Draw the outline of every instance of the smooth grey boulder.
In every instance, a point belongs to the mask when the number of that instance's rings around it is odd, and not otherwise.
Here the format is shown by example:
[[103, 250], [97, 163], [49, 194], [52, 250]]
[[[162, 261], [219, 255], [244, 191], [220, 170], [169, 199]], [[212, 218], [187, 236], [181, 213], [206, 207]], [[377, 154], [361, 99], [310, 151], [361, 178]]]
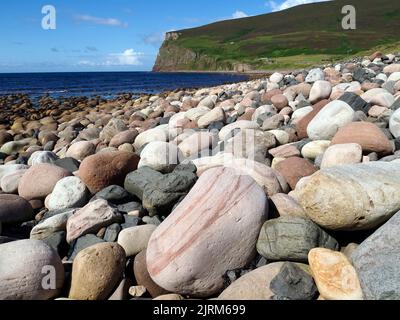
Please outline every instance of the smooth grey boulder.
[[[0, 245], [0, 300], [46, 300], [57, 297], [64, 282], [64, 269], [60, 258], [57, 252], [43, 241], [35, 240], [22, 240], [6, 243]], [[55, 277], [53, 284], [50, 277], [53, 273]], [[54, 289], [49, 288], [52, 284], [56, 285]]]
[[400, 211], [390, 219], [390, 220], [367, 239], [355, 250], [351, 256], [352, 262], [358, 274], [365, 297], [369, 300], [400, 300]]
[[66, 227], [68, 219], [72, 216], [75, 210], [70, 210], [63, 213], [58, 214], [47, 219], [35, 226], [31, 231], [30, 237], [31, 239], [42, 240], [49, 237], [54, 233], [61, 231], [66, 231]]
[[287, 216], [267, 221], [262, 227], [257, 244], [257, 252], [268, 260], [277, 261], [283, 261], [308, 262], [308, 254], [311, 249], [320, 247], [334, 250], [338, 250], [339, 246], [337, 241], [309, 219], [298, 217]]

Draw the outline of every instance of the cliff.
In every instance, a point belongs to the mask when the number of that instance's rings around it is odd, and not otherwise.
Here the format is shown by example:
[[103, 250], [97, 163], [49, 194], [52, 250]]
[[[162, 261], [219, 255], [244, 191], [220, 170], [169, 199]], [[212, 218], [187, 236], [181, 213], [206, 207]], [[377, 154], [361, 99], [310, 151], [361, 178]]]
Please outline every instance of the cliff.
[[[291, 68], [295, 69], [337, 60], [364, 53], [378, 48], [384, 51], [386, 46], [395, 51], [400, 40], [400, 1], [386, 0], [377, 1], [373, 0], [336, 0], [332, 1], [308, 4], [295, 7], [282, 11], [240, 19], [222, 21], [196, 28], [167, 33], [164, 42], [161, 47], [153, 71], [187, 71], [191, 70], [212, 71], [237, 71], [244, 72], [252, 70], [267, 70]], [[342, 25], [342, 7], [351, 3], [356, 9], [356, 18], [357, 24], [355, 30], [343, 30]]]

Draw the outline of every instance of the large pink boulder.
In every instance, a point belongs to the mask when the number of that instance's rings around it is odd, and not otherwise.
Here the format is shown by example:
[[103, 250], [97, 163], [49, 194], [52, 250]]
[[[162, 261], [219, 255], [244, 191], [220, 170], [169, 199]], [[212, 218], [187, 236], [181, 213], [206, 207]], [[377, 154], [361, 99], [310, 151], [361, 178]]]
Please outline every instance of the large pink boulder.
[[50, 164], [37, 164], [28, 169], [26, 173], [22, 177], [19, 183], [18, 187], [18, 191], [19, 195], [27, 200], [41, 199], [45, 199], [53, 190], [57, 182], [63, 178], [64, 178], [73, 174], [63, 168]]
[[267, 217], [267, 198], [263, 189], [250, 176], [238, 174], [234, 169], [220, 167], [205, 171], [191, 191], [181, 203], [161, 225], [155, 230], [150, 239], [147, 250], [147, 265], [150, 276], [161, 287], [171, 292], [198, 297], [208, 297], [223, 290], [223, 276], [227, 271], [242, 268], [248, 264], [254, 257], [257, 238], [260, 230]]

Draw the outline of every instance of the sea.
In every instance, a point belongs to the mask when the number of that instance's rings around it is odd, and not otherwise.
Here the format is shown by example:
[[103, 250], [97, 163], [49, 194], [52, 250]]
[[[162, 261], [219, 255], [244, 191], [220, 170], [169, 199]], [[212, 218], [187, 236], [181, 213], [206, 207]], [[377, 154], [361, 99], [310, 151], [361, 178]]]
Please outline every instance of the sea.
[[77, 96], [84, 96], [88, 97], [97, 96], [107, 99], [112, 99], [121, 94], [130, 93], [135, 95], [144, 94], [156, 94], [177, 89], [201, 88], [236, 82], [244, 81], [249, 78], [245, 75], [229, 73], [165, 73], [143, 72], [73, 72], [69, 73], [4, 73], [0, 74], [0, 95], [6, 95], [20, 93], [26, 94], [34, 99], [46, 95], [56, 98], [65, 98]]

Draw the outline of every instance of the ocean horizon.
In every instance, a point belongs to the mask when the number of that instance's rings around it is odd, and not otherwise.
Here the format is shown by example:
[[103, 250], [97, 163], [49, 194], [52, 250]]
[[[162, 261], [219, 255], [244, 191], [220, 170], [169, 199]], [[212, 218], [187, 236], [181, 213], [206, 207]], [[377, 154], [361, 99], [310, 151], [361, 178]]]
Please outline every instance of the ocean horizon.
[[99, 96], [103, 98], [113, 98], [121, 94], [127, 93], [134, 94], [156, 94], [183, 88], [187, 89], [191, 88], [210, 87], [223, 84], [244, 81], [249, 78], [245, 75], [230, 73], [196, 72], [181, 72], [159, 73], [148, 71], [136, 71], [100, 72], [93, 71], [89, 72], [39, 72], [17, 73], [0, 73], [0, 95], [21, 94], [29, 95], [33, 99], [44, 95], [48, 95], [54, 98], [64, 97], [85, 96]]

